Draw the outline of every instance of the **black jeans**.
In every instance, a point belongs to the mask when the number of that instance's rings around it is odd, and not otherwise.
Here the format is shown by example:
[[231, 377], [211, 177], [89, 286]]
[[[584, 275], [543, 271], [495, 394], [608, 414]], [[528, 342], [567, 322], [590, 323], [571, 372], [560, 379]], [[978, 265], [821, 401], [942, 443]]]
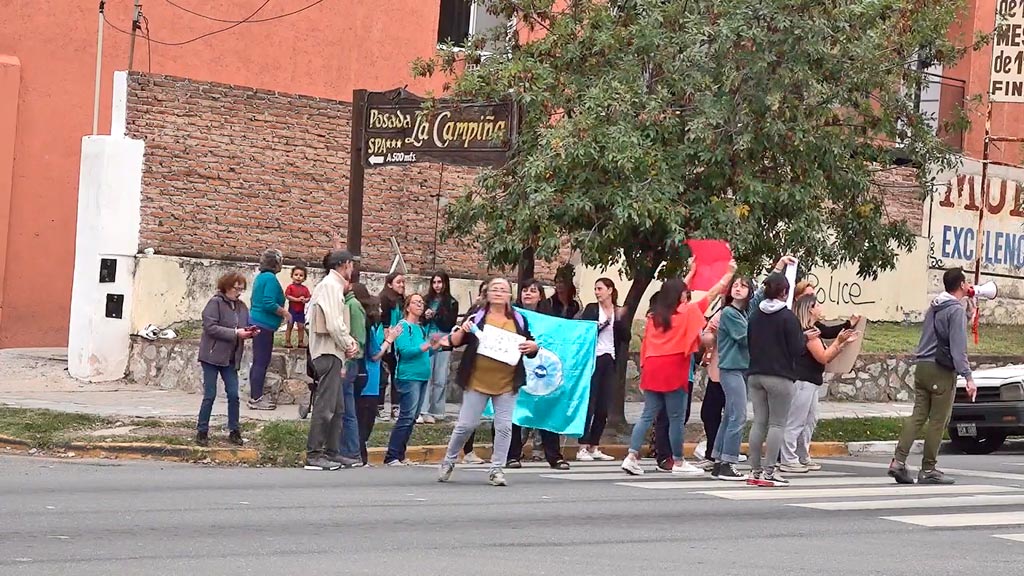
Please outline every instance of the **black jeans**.
[[615, 359], [608, 353], [597, 357], [594, 374], [592, 378], [587, 416], [584, 432], [577, 443], [582, 446], [599, 446], [607, 423], [609, 407], [616, 369]]
[[[564, 459], [561, 453], [560, 446], [560, 437], [556, 433], [544, 430], [538, 430], [544, 450], [545, 458], [549, 465], [553, 465]], [[508, 460], [521, 460], [523, 452], [523, 429], [519, 426], [513, 423], [512, 428], [512, 439], [509, 450], [508, 456]]]
[[706, 451], [705, 458], [710, 459], [710, 457], [715, 445], [717, 433], [723, 418], [723, 413], [725, 406], [725, 396], [724, 391], [720, 383], [709, 380], [706, 389], [701, 409], [701, 416], [706, 436]]
[[389, 354], [383, 358], [381, 370], [381, 377], [379, 397], [377, 405], [381, 409], [383, 409], [388, 388], [390, 388], [391, 401], [391, 405], [393, 409], [398, 407], [400, 403], [400, 396], [394, 376], [396, 372], [397, 365], [397, 361], [393, 355]]
[[359, 372], [354, 384], [356, 411], [359, 432], [360, 456], [364, 465], [368, 464], [367, 442], [372, 433], [377, 415], [378, 405], [378, 395], [363, 396], [363, 391], [366, 386], [368, 376], [366, 370], [365, 359], [358, 360]]

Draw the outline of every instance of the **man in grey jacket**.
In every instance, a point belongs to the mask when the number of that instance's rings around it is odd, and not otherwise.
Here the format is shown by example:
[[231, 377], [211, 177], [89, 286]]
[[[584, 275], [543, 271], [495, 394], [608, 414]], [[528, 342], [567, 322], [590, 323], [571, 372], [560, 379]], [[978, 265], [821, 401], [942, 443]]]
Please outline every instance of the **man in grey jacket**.
[[945, 292], [934, 299], [925, 317], [921, 338], [915, 354], [916, 364], [914, 379], [915, 399], [913, 413], [905, 422], [888, 474], [901, 484], [914, 484], [913, 479], [905, 464], [912, 445], [922, 429], [926, 429], [923, 459], [917, 482], [921, 484], [953, 484], [954, 480], [947, 477], [936, 468], [938, 450], [952, 411], [957, 375], [965, 378], [968, 392], [973, 402], [977, 389], [972, 377], [967, 351], [967, 311], [961, 302], [967, 295], [970, 289], [962, 270], [957, 268], [946, 271], [943, 277]]

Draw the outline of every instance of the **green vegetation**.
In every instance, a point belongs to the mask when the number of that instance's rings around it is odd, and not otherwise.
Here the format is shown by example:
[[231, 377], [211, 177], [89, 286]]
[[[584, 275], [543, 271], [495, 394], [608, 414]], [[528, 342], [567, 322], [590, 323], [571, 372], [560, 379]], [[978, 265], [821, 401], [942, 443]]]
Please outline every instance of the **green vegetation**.
[[102, 428], [111, 424], [110, 420], [94, 415], [21, 408], [0, 407], [0, 435], [11, 437], [30, 442], [32, 447], [46, 449], [60, 445], [69, 433]]

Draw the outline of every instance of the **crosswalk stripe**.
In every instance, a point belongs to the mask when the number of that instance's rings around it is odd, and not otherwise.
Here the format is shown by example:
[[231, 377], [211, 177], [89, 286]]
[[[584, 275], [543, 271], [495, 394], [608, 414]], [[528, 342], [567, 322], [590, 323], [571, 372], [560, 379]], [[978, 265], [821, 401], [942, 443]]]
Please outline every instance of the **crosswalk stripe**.
[[922, 515], [890, 516], [881, 518], [888, 520], [926, 527], [962, 527], [1008, 525], [1024, 524], [1024, 511], [1017, 511], [1013, 512], [975, 513], [956, 514]]
[[[748, 486], [745, 482], [735, 481], [720, 481], [702, 482], [698, 481], [677, 479], [676, 483], [645, 483], [633, 481], [616, 483], [616, 485], [657, 490], [689, 490], [739, 488], [746, 490], [757, 490], [756, 487]], [[792, 486], [832, 486], [855, 485], [864, 486], [886, 484], [892, 484], [892, 480], [887, 478], [866, 477], [856, 478], [833, 477], [813, 478], [794, 480]], [[790, 490], [790, 486], [784, 490]]]
[[941, 508], [1024, 504], [1024, 495], [973, 495], [969, 496], [959, 496], [909, 499], [876, 500], [841, 502], [820, 502], [788, 504], [789, 506], [828, 511], [883, 510], [890, 509]]
[[991, 493], [1020, 491], [1016, 488], [992, 485], [943, 485], [911, 486], [895, 485], [889, 486], [854, 488], [837, 488], [795, 489], [791, 487], [750, 490], [715, 491], [699, 492], [703, 494], [733, 500], [742, 500], [746, 501], [767, 500], [833, 498], [877, 496], [925, 496], [938, 494]]
[[[541, 474], [539, 477], [575, 481], [598, 481], [632, 479], [638, 482], [645, 481], [672, 480], [682, 483], [689, 483], [710, 478], [710, 474], [694, 479], [687, 479], [667, 473], [649, 473], [642, 476], [631, 477], [621, 470], [614, 472], [606, 472], [579, 474], [566, 474], [572, 470]], [[853, 474], [841, 472], [816, 472], [813, 477], [801, 481], [802, 485], [806, 481], [819, 477], [823, 479], [840, 480], [839, 476], [849, 476]], [[716, 480], [707, 487], [723, 487], [731, 485], [725, 481]], [[630, 482], [622, 482], [618, 484], [630, 484]], [[742, 484], [742, 482], [732, 482], [736, 484]], [[852, 483], [852, 480], [847, 482]]]
[[[973, 470], [945, 468], [941, 469], [946, 473], [952, 476], [963, 476], [981, 478], [1004, 480], [1010, 480], [1024, 482], [1024, 474], [1007, 473]], [[825, 459], [827, 460], [815, 460], [820, 464], [824, 464], [853, 467], [870, 468], [879, 470], [888, 469], [889, 465], [884, 463], [841, 460]]]
[[993, 535], [993, 537], [1014, 541], [1020, 542], [1024, 542], [1024, 534], [1006, 534], [1000, 535], [996, 534], [998, 535]]

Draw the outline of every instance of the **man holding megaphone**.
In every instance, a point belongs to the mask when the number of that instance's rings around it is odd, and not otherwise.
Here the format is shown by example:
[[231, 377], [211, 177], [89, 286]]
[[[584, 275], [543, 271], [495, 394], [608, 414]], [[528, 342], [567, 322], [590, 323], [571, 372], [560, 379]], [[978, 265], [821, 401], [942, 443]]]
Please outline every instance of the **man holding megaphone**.
[[953, 484], [954, 480], [947, 477], [936, 468], [938, 450], [953, 407], [957, 375], [966, 379], [967, 391], [973, 402], [977, 392], [967, 353], [967, 319], [971, 312], [960, 302], [967, 297], [971, 303], [977, 297], [995, 297], [995, 284], [973, 287], [968, 284], [961, 268], [945, 271], [943, 278], [945, 292], [934, 299], [925, 317], [922, 334], [915, 354], [916, 360], [914, 379], [915, 399], [913, 413], [905, 422], [888, 474], [901, 484], [913, 484], [914, 480], [906, 466], [911, 447], [921, 430], [925, 430], [924, 454], [917, 482], [921, 484]]

